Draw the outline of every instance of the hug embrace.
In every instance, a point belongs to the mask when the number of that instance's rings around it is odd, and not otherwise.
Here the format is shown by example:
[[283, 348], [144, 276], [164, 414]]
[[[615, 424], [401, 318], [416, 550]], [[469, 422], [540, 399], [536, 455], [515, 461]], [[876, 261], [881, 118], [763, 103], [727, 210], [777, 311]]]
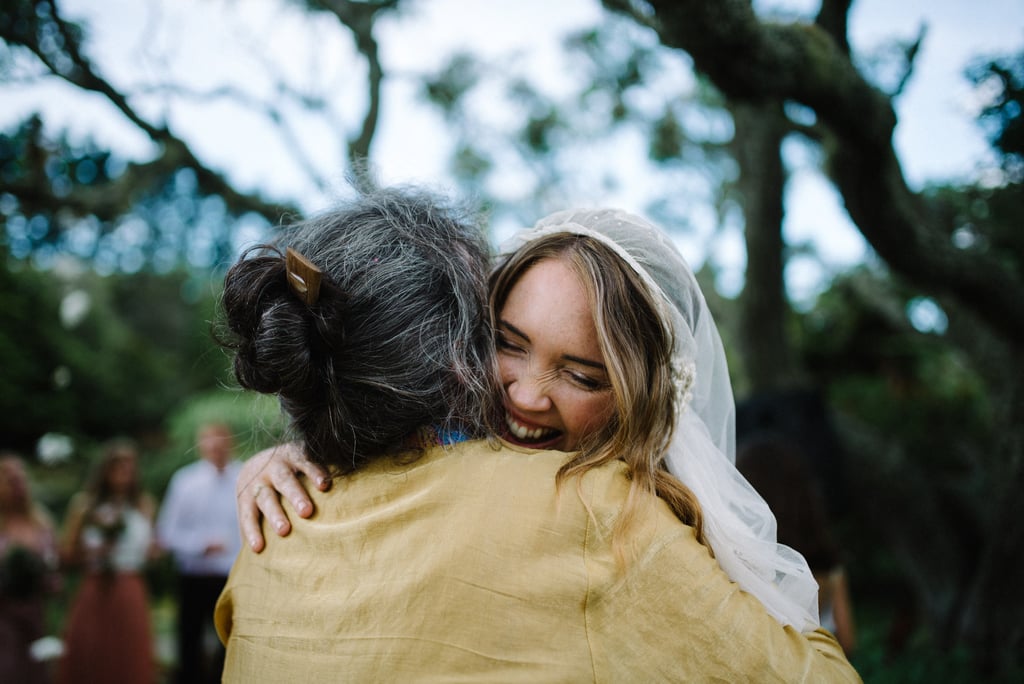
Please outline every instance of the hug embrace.
[[[802, 556], [777, 542], [770, 509], [734, 468], [734, 404], [722, 342], [692, 271], [664, 233], [641, 218], [616, 209], [556, 212], [515, 236], [493, 263], [479, 226], [438, 195], [400, 187], [364, 194], [333, 211], [283, 230], [280, 243], [243, 256], [226, 277], [223, 303], [237, 379], [246, 388], [278, 396], [297, 440], [251, 458], [238, 481], [242, 529], [254, 552], [242, 550], [217, 607], [216, 627], [227, 648], [225, 682], [322, 681], [860, 681], [833, 637], [818, 625], [816, 583]], [[263, 536], [258, 511], [280, 535]], [[294, 507], [286, 517], [277, 491]], [[299, 471], [318, 486], [305, 489]]]

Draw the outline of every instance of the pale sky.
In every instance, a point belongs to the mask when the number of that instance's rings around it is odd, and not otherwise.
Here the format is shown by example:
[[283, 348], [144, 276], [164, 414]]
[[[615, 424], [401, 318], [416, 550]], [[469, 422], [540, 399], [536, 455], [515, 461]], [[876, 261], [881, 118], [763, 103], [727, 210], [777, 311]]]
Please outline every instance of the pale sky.
[[[59, 4], [65, 17], [86, 19], [93, 39], [87, 43], [92, 58], [117, 87], [152, 82], [167, 71], [199, 92], [234, 84], [256, 97], [274, 98], [272, 86], [262, 75], [271, 63], [281, 81], [295, 89], [313, 92], [327, 85], [341, 103], [329, 120], [285, 110], [295, 139], [282, 141], [262, 118], [229, 105], [164, 96], [139, 97], [132, 102], [144, 112], [164, 117], [209, 165], [225, 170], [241, 187], [264, 191], [314, 210], [331, 202], [333, 190], [319, 191], [308, 179], [301, 164], [314, 165], [335, 189], [342, 187], [343, 147], [337, 142], [338, 129], [355, 130], [365, 106], [365, 68], [346, 34], [327, 18], [314, 23], [283, 0], [104, 0], [65, 0]], [[594, 25], [602, 15], [597, 0], [421, 0], [399, 17], [378, 25], [384, 67], [389, 74], [372, 155], [385, 180], [445, 183], [451, 141], [438, 115], [413, 99], [410, 75], [435, 70], [456, 49], [468, 50], [501, 64], [520, 65], [549, 90], [564, 89], [573, 75], [563, 64], [558, 45], [565, 33]], [[912, 39], [923, 21], [930, 27], [910, 85], [895, 104], [900, 121], [895, 137], [896, 150], [912, 187], [944, 179], [971, 181], [990, 160], [985, 141], [973, 123], [977, 107], [961, 74], [969, 59], [981, 53], [1009, 53], [1024, 47], [1024, 3], [1016, 0], [856, 0], [851, 16], [851, 40], [856, 53], [871, 51], [888, 39]], [[786, 275], [791, 294], [800, 299], [816, 290], [830, 271], [865, 259], [864, 244], [804, 148], [789, 144], [787, 154], [795, 169], [787, 193], [786, 236], [795, 241], [813, 240], [824, 261], [793, 261]], [[91, 139], [140, 160], [153, 153], [148, 139], [125, 123], [101, 97], [76, 95], [53, 78], [40, 85], [0, 84], [0, 127], [8, 128], [32, 111], [43, 111], [52, 132], [67, 127], [78, 140]], [[612, 203], [643, 213], [648, 191], [660, 181], [647, 175], [644, 150], [624, 135], [585, 157], [573, 169], [567, 203]], [[697, 230], [677, 240], [688, 259], [698, 264], [710, 253], [724, 266], [719, 288], [732, 295], [742, 283], [743, 251], [739, 228], [711, 237], [711, 213], [695, 205], [691, 221]], [[609, 162], [629, 181], [610, 194], [591, 184]], [[760, 0], [758, 7], [812, 14], [818, 3], [800, 0]], [[686, 56], [676, 52], [679, 72], [669, 71], [677, 89], [687, 83]], [[518, 180], [513, 160], [501, 180], [514, 197]], [[19, 60], [20, 69], [35, 70], [30, 60]], [[302, 163], [287, 150], [300, 148]]]

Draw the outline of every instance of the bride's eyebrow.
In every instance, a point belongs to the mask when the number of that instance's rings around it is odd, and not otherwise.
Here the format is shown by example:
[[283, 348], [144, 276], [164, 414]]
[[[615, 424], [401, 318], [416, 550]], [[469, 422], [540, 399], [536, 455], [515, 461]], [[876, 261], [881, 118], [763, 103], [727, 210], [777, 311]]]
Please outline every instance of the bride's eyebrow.
[[[607, 373], [607, 369], [604, 363], [572, 355], [562, 355], [562, 359], [599, 370], [603, 372]], [[528, 342], [531, 342], [529, 336], [507, 321], [502, 318], [499, 322], [500, 327], [507, 329], [510, 332]]]
[[571, 355], [563, 355], [562, 359], [569, 361], [596, 369], [606, 373], [607, 371], [605, 364], [595, 361]]
[[525, 333], [514, 326], [507, 321], [502, 318], [499, 322], [499, 326], [506, 329], [511, 332], [515, 335], [523, 339], [528, 342], [531, 341], [529, 337]]
[[[568, 361], [606, 373], [609, 371], [602, 362], [589, 359], [582, 356], [574, 356], [571, 354], [562, 354], [562, 358]], [[498, 323], [499, 327], [504, 328], [517, 337], [520, 337], [530, 343], [529, 336], [508, 322], [505, 318], [501, 318]]]

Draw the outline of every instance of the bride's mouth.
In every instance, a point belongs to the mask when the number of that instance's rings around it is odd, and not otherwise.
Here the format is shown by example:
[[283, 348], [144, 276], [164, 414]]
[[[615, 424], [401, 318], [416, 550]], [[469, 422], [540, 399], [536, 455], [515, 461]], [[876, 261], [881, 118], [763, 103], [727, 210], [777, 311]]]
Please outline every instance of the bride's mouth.
[[558, 439], [562, 433], [557, 429], [541, 427], [531, 427], [520, 422], [514, 417], [510, 413], [506, 413], [505, 422], [508, 429], [508, 438], [515, 443], [522, 445], [531, 446], [544, 444], [545, 445]]

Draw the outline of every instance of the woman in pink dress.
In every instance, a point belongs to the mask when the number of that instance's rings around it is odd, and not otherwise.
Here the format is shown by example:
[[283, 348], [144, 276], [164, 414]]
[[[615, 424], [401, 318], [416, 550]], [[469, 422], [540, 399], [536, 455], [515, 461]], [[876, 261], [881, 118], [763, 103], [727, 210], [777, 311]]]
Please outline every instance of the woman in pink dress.
[[83, 577], [70, 609], [66, 629], [65, 652], [58, 674], [58, 682], [102, 684], [151, 684], [157, 679], [147, 593], [142, 570], [154, 548], [152, 528], [156, 502], [139, 487], [136, 446], [126, 441], [116, 441], [107, 446], [96, 477], [91, 484], [71, 500], [62, 545], [62, 554], [66, 562], [81, 568]]
[[45, 608], [47, 596], [55, 590], [59, 580], [56, 573], [57, 549], [51, 520], [43, 508], [32, 499], [24, 465], [19, 457], [10, 454], [0, 456], [0, 682], [40, 683], [48, 681], [45, 663], [32, 657], [30, 650], [31, 644], [45, 635]]

